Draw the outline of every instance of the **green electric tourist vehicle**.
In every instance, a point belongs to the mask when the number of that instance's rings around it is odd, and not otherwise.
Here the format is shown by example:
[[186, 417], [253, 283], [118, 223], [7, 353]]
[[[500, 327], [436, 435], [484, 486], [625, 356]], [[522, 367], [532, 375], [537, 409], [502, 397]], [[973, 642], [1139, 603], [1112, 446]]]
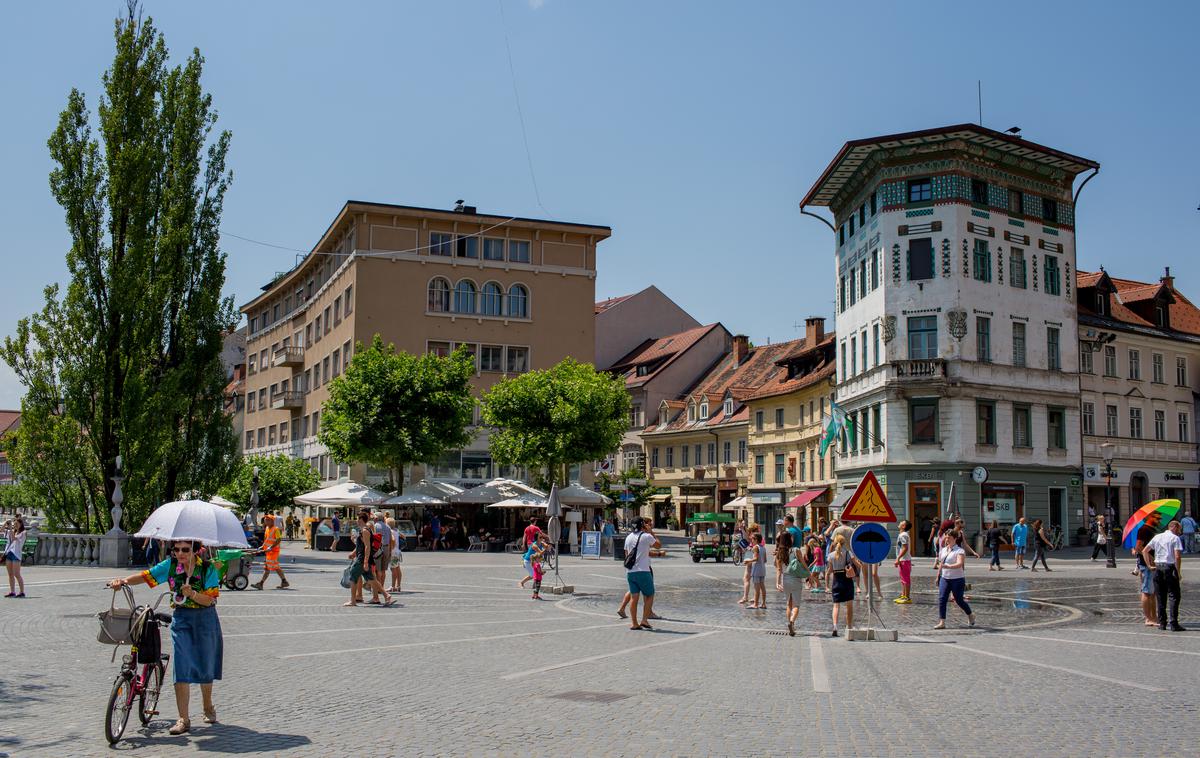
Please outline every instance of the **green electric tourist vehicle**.
[[719, 563], [732, 556], [732, 532], [735, 519], [731, 514], [719, 513], [695, 513], [687, 519], [688, 541], [689, 552], [693, 561], [697, 563], [704, 559], [713, 558]]

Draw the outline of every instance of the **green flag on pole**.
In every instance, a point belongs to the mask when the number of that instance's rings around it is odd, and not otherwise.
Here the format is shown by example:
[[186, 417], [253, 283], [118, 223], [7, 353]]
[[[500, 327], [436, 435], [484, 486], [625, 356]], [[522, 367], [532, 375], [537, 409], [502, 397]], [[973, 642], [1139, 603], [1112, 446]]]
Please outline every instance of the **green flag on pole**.
[[820, 443], [819, 448], [819, 455], [824, 456], [829, 447], [835, 442], [845, 423], [845, 415], [841, 408], [834, 403], [831, 403], [831, 408], [830, 419]]

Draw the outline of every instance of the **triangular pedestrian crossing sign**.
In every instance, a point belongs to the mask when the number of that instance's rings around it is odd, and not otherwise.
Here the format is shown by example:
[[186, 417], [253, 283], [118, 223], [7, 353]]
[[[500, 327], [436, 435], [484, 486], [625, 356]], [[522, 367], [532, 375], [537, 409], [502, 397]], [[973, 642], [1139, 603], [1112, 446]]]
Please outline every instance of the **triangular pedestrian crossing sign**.
[[895, 523], [897, 519], [882, 488], [871, 470], [867, 472], [843, 510], [840, 517], [842, 521]]

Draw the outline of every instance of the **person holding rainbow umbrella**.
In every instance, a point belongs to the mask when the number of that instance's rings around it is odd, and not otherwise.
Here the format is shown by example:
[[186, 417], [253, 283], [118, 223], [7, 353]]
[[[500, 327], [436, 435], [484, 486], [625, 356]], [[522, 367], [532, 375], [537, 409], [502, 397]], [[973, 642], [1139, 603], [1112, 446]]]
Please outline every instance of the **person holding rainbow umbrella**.
[[1158, 622], [1153, 575], [1142, 554], [1144, 549], [1165, 524], [1171, 520], [1180, 510], [1181, 504], [1178, 499], [1159, 499], [1146, 504], [1132, 514], [1126, 524], [1123, 531], [1122, 546], [1133, 552], [1141, 583], [1141, 602], [1144, 618], [1144, 624], [1148, 626], [1157, 626]]

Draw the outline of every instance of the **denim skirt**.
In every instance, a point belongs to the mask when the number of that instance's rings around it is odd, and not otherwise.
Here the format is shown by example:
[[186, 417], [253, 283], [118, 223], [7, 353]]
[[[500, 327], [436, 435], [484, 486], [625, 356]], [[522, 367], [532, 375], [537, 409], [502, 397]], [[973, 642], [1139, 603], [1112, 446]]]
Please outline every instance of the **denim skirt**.
[[206, 608], [175, 608], [171, 628], [174, 663], [174, 682], [179, 683], [189, 683], [206, 684], [222, 678], [223, 638], [217, 611], [213, 605]]

